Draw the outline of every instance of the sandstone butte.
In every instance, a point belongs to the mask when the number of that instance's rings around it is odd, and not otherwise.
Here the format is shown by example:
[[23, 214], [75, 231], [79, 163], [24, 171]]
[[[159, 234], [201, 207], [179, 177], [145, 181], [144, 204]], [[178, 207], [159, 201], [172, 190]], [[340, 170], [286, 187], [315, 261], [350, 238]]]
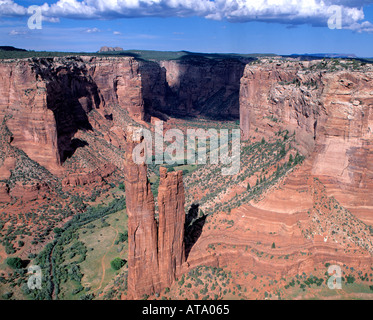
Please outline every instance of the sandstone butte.
[[[124, 171], [127, 200], [129, 244], [128, 275], [128, 289], [130, 297], [137, 299], [171, 285], [179, 274], [199, 265], [222, 266], [230, 265], [238, 271], [250, 271], [279, 277], [311, 270], [318, 264], [328, 260], [365, 267], [372, 266], [372, 234], [365, 232], [365, 226], [373, 224], [373, 157], [372, 142], [373, 120], [373, 73], [370, 65], [361, 70], [341, 70], [333, 71], [317, 67], [322, 61], [305, 62], [275, 59], [257, 64], [246, 64], [241, 61], [185, 61], [139, 62], [132, 58], [116, 57], [65, 57], [12, 60], [0, 62], [0, 120], [5, 123], [12, 135], [2, 135], [0, 140], [6, 151], [12, 146], [20, 149], [30, 158], [63, 179], [65, 187], [97, 181], [116, 167]], [[133, 163], [130, 157], [134, 144], [126, 140], [125, 129], [129, 122], [137, 122], [145, 126], [156, 117], [162, 118], [166, 113], [180, 117], [204, 115], [214, 118], [227, 118], [239, 115], [243, 140], [273, 137], [280, 129], [296, 133], [295, 147], [306, 157], [304, 163], [258, 201], [252, 201], [232, 210], [230, 215], [223, 212], [210, 220], [220, 223], [217, 228], [205, 228], [185, 259], [184, 228], [184, 190], [181, 173], [161, 170], [158, 201], [160, 222], [156, 222], [154, 199], [147, 176], [147, 168]], [[99, 130], [105, 142], [125, 152], [124, 162], [120, 157], [107, 167], [102, 163], [88, 172], [64, 172], [64, 162], [74, 151], [74, 142], [82, 131]], [[7, 151], [0, 163], [0, 202], [7, 203], [13, 198], [24, 196], [27, 201], [36, 199], [38, 192], [46, 192], [49, 186], [40, 181], [33, 184], [9, 184], [4, 182], [20, 160]], [[352, 251], [344, 252], [345, 246], [340, 235], [333, 233], [335, 226], [341, 230], [347, 226], [358, 235], [358, 240], [343, 233]], [[289, 256], [289, 259], [259, 259], [255, 251], [278, 257]], [[228, 229], [222, 227], [222, 220], [234, 220], [234, 226]], [[332, 203], [335, 207], [344, 206], [339, 213], [324, 209]], [[129, 116], [125, 121], [116, 114], [123, 111]], [[218, 253], [208, 249], [210, 245], [216, 246]], [[276, 250], [270, 247], [276, 241]], [[364, 248], [363, 252], [352, 252]]]
[[134, 163], [132, 157], [132, 150], [138, 144], [132, 141], [131, 132], [127, 137], [125, 164], [125, 179], [129, 242], [128, 263], [128, 297], [137, 299], [150, 294], [158, 293], [163, 289], [170, 286], [178, 275], [185, 260], [184, 232], [185, 214], [184, 208], [185, 202], [183, 180], [181, 171], [172, 172], [168, 173], [166, 168], [160, 167], [160, 181], [158, 197], [159, 215], [159, 222], [156, 221], [154, 199], [147, 176], [147, 168], [146, 164], [139, 165]]

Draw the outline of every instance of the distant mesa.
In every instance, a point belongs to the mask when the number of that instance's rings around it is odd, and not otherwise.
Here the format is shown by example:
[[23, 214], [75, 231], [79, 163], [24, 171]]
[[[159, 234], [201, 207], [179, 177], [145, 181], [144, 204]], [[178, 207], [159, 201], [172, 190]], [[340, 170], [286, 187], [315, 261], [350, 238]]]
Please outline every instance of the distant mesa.
[[104, 46], [100, 48], [99, 53], [109, 52], [113, 52], [124, 51], [124, 49], [120, 47], [110, 47]]

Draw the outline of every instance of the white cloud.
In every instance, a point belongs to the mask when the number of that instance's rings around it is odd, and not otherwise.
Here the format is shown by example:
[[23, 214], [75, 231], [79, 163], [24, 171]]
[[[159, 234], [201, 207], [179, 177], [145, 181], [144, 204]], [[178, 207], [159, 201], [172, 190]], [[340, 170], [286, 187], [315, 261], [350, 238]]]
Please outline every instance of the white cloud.
[[96, 33], [101, 32], [101, 30], [95, 27], [93, 28], [89, 28], [83, 31], [86, 33]]
[[0, 0], [0, 17], [13, 16], [22, 16], [26, 14], [27, 13], [27, 9], [24, 7], [17, 4], [12, 0]]
[[27, 35], [28, 33], [28, 31], [26, 30], [11, 30], [9, 33], [10, 36], [18, 36]]
[[369, 33], [373, 33], [373, 24], [368, 21], [365, 21], [361, 23], [357, 23], [357, 22], [347, 27], [349, 28], [346, 29], [349, 29], [359, 33], [365, 32]]
[[[49, 19], [67, 18], [80, 19], [110, 19], [136, 17], [168, 17], [175, 16], [179, 17], [196, 16], [204, 17], [208, 19], [225, 20], [232, 22], [240, 22], [259, 21], [285, 24], [291, 26], [302, 24], [309, 24], [315, 26], [327, 26], [327, 22], [330, 17], [330, 8], [336, 5], [340, 6], [342, 13], [342, 22], [343, 28], [359, 32], [371, 32], [371, 23], [364, 20], [363, 6], [373, 3], [373, 0], [57, 0], [52, 4], [44, 3], [43, 8], [44, 16]], [[26, 8], [18, 5], [12, 0], [0, 0], [0, 15], [25, 15]]]
[[113, 34], [116, 35], [121, 35], [121, 32], [118, 31], [114, 31]]

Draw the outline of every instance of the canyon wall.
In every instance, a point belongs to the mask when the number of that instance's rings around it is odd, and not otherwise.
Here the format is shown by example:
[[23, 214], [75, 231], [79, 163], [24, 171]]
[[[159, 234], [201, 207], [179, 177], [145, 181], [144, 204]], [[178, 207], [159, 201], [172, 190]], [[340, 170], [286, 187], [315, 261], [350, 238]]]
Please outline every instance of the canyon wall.
[[58, 154], [57, 135], [56, 121], [52, 110], [47, 108], [47, 87], [45, 81], [32, 69], [32, 60], [19, 60], [14, 62], [4, 62], [0, 63], [0, 122], [7, 116], [7, 125], [12, 133], [12, 144], [26, 152], [34, 160], [41, 164], [54, 169], [60, 162]]
[[12, 145], [21, 149], [32, 159], [53, 172], [58, 171], [58, 166], [75, 151], [74, 136], [80, 130], [92, 130], [92, 125], [89, 119], [88, 115], [92, 109], [97, 109], [102, 113], [103, 119], [106, 114], [105, 110], [108, 106], [116, 104], [127, 110], [132, 118], [139, 121], [143, 120], [144, 114], [140, 75], [138, 69], [138, 62], [131, 58], [65, 57], [63, 58], [40, 58], [16, 60], [5, 60], [0, 63], [0, 121], [7, 117], [7, 125], [13, 136]]
[[240, 81], [245, 67], [245, 63], [242, 59], [214, 58], [214, 59], [198, 56], [188, 56], [179, 60], [161, 61], [160, 66], [165, 69], [168, 89], [167, 102], [165, 106], [159, 105], [158, 109], [163, 112], [176, 116], [184, 117], [199, 116], [203, 116], [212, 119], [226, 120], [239, 118], [239, 99]]
[[297, 130], [307, 136], [306, 142], [315, 137], [315, 132], [317, 121], [325, 113], [320, 102], [323, 86], [321, 80], [322, 72], [310, 72], [302, 71], [303, 65], [301, 62], [276, 62], [264, 64], [246, 66], [244, 75], [241, 80], [240, 101], [240, 122], [243, 140], [247, 140], [249, 135], [253, 133], [255, 129], [264, 135], [268, 132], [273, 132], [272, 126], [279, 127], [276, 123], [281, 122], [283, 128], [285, 126], [290, 130]]
[[336, 68], [333, 61], [325, 62], [317, 61], [309, 62], [287, 61], [277, 61], [272, 63], [253, 65], [247, 65], [241, 83], [240, 101], [241, 129], [243, 138], [248, 139], [254, 137], [268, 137], [278, 131], [287, 129], [291, 135], [295, 131], [298, 148], [302, 154], [309, 155], [310, 167], [310, 174], [319, 178], [342, 204], [370, 220], [371, 212], [373, 208], [373, 198], [366, 195], [373, 190], [372, 134], [373, 126], [373, 71], [369, 65], [363, 66], [359, 70]]

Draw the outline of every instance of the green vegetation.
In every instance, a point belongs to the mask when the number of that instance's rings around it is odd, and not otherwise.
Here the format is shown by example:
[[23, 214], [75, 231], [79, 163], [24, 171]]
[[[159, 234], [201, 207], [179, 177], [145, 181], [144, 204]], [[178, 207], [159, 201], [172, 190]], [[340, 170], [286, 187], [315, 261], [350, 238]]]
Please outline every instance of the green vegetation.
[[22, 265], [22, 260], [20, 258], [16, 257], [10, 257], [12, 258], [7, 258], [6, 263], [7, 265], [13, 269], [21, 269], [23, 264]]
[[206, 59], [235, 59], [239, 58], [254, 59], [263, 55], [260, 54], [214, 54], [196, 53], [185, 51], [165, 51], [143, 50], [130, 50], [107, 52], [100, 53], [96, 52], [60, 52], [38, 51], [12, 50], [0, 50], [0, 59], [11, 59], [34, 58], [40, 58], [74, 56], [105, 56], [134, 57], [140, 60], [154, 61], [167, 60], [179, 60], [183, 61], [187, 59], [205, 58]]
[[[20, 284], [24, 293], [33, 299], [42, 300], [47, 300], [58, 297], [63, 294], [66, 298], [66, 287], [72, 287], [71, 296], [68, 298], [72, 298], [84, 289], [81, 283], [83, 277], [82, 268], [82, 264], [87, 259], [88, 249], [85, 243], [80, 240], [80, 230], [95, 221], [97, 221], [104, 225], [105, 219], [104, 218], [125, 208], [125, 199], [123, 198], [115, 199], [106, 206], [88, 207], [82, 212], [74, 216], [73, 219], [66, 223], [63, 228], [58, 229], [55, 233], [55, 240], [48, 244], [40, 254], [34, 259], [34, 263], [42, 268], [43, 279], [42, 280], [42, 289], [31, 291], [24, 285], [26, 280], [23, 278]], [[84, 295], [77, 298], [90, 299], [94, 298], [92, 294]]]
[[121, 269], [125, 264], [126, 262], [122, 259], [118, 258], [114, 258], [116, 259], [112, 260], [110, 264], [111, 264], [112, 269], [116, 270], [116, 271]]
[[120, 190], [125, 191], [125, 187], [124, 183], [120, 183], [118, 187], [119, 187]]

